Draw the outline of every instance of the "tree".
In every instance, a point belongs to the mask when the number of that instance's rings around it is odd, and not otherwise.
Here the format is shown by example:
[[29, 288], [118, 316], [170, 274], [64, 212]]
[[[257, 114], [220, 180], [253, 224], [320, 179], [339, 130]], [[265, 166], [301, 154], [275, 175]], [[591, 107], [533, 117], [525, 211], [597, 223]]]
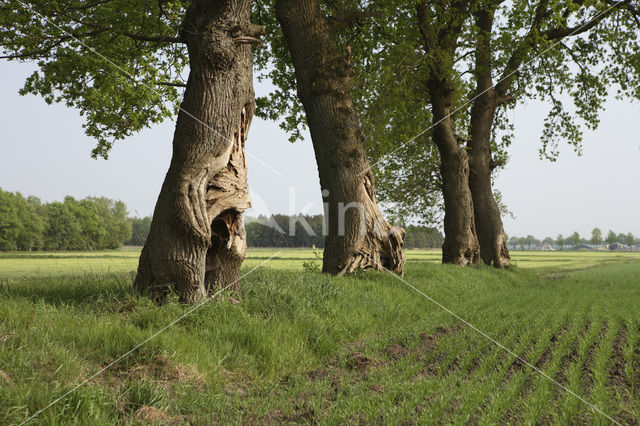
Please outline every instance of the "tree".
[[181, 300], [194, 303], [205, 297], [208, 288], [233, 286], [239, 288], [238, 279], [246, 248], [246, 238], [242, 214], [250, 205], [246, 172], [245, 143], [254, 111], [254, 97], [252, 77], [252, 57], [249, 45], [258, 31], [250, 23], [250, 0], [225, 0], [214, 4], [202, 0], [191, 3], [182, 20], [181, 33], [189, 53], [190, 72], [176, 125], [172, 161], [155, 208], [149, 234], [142, 251], [134, 287], [141, 292], [152, 292], [155, 298], [164, 298], [168, 284], [176, 289]]
[[573, 248], [576, 248], [580, 243], [581, 238], [578, 232], [574, 232], [569, 238]]
[[630, 232], [626, 234], [624, 241], [625, 244], [631, 247], [634, 243], [635, 242], [635, 238], [633, 234]]
[[[63, 102], [78, 109], [86, 118], [85, 131], [99, 142], [93, 155], [106, 157], [115, 140], [122, 139], [143, 128], [178, 113], [173, 143], [173, 156], [157, 202], [149, 234], [141, 256], [134, 286], [137, 291], [149, 294], [159, 301], [173, 288], [184, 302], [195, 302], [205, 297], [207, 289], [217, 285], [236, 285], [246, 245], [242, 214], [250, 206], [246, 178], [245, 143], [254, 110], [251, 45], [261, 30], [249, 22], [251, 0], [223, 0], [212, 2], [204, 0], [166, 2], [108, 0], [85, 3], [70, 0], [54, 2], [26, 2], [9, 0], [0, 11], [0, 31], [5, 58], [38, 61], [39, 69], [27, 81], [21, 92], [39, 94], [48, 102]], [[179, 78], [188, 63], [190, 72], [186, 84]], [[178, 104], [181, 87], [185, 87], [180, 108]]]
[[79, 201], [68, 195], [63, 202], [55, 202], [45, 205], [46, 219], [47, 226], [43, 233], [44, 247], [48, 250], [81, 250], [114, 249], [119, 247], [131, 237], [131, 225], [127, 215], [127, 210], [124, 202], [101, 198], [89, 197]]
[[560, 250], [561, 250], [564, 248], [564, 244], [565, 242], [564, 238], [562, 234], [559, 234], [556, 238], [556, 243]]
[[529, 250], [532, 250], [536, 245], [539, 241], [532, 235], [528, 235], [526, 238], [526, 243]]
[[596, 247], [596, 250], [598, 248], [601, 243], [602, 245], [603, 240], [602, 237], [602, 233], [600, 229], [596, 227], [592, 230], [592, 234], [590, 242]]
[[111, 200], [103, 197], [99, 198], [91, 198], [86, 199], [93, 203], [102, 223], [100, 225], [105, 232], [101, 239], [96, 244], [101, 248], [112, 249], [119, 248], [123, 243], [132, 237], [132, 223], [128, 216], [127, 208], [124, 202]]
[[[462, 196], [444, 196], [445, 221], [447, 215], [467, 221], [458, 244], [471, 249], [462, 252], [473, 253], [470, 220], [474, 220], [483, 260], [500, 266], [508, 263], [508, 252], [503, 251], [500, 206], [491, 187], [492, 171], [505, 164], [512, 128], [507, 114], [517, 103], [533, 98], [550, 100], [551, 108], [542, 137], [541, 155], [555, 159], [559, 140], [567, 140], [579, 150], [582, 122], [588, 128], [596, 127], [608, 86], [620, 85], [620, 96], [638, 97], [638, 73], [640, 65], [635, 54], [638, 37], [635, 2], [570, 2], [528, 1], [502, 2], [452, 1], [416, 2], [390, 0], [382, 3], [379, 24], [361, 31], [370, 36], [375, 47], [361, 61], [353, 60], [359, 69], [356, 77], [362, 98], [360, 109], [376, 113], [363, 114], [363, 128], [372, 133], [381, 147], [373, 150], [376, 174], [381, 187], [403, 187], [403, 193], [395, 201], [409, 205], [425, 204], [403, 194], [420, 193], [413, 190], [416, 186], [431, 187], [424, 179], [430, 176], [435, 156], [421, 154], [433, 152], [434, 143], [438, 148], [442, 172], [440, 176], [446, 192], [455, 186]], [[465, 204], [469, 191], [472, 195], [475, 215], [456, 214], [459, 204]], [[574, 104], [575, 114], [568, 113], [558, 95], [560, 91], [570, 94]], [[453, 173], [455, 169], [466, 171], [468, 163], [468, 189], [462, 183], [467, 173]], [[411, 164], [406, 169], [398, 168], [398, 164]], [[442, 145], [446, 135], [450, 145]]]
[[513, 248], [518, 246], [519, 244], [520, 238], [516, 236], [512, 236], [508, 239], [508, 244], [511, 246], [512, 250]]
[[140, 246], [144, 245], [150, 229], [151, 221], [151, 216], [147, 216], [143, 218], [138, 218], [136, 217], [131, 219], [132, 233], [132, 238], [125, 242], [125, 245]]
[[614, 231], [610, 230], [607, 235], [606, 239], [605, 240], [607, 244], [612, 244], [618, 241], [618, 238]]
[[[295, 76], [289, 75], [279, 83], [289, 88], [295, 87], [311, 133], [326, 210], [328, 225], [323, 262], [323, 272], [339, 275], [352, 272], [359, 268], [386, 269], [402, 275], [404, 266], [404, 256], [402, 249], [404, 230], [388, 224], [378, 208], [373, 175], [365, 151], [365, 140], [359, 124], [359, 118], [351, 96], [352, 70], [349, 48], [340, 44], [340, 31], [358, 22], [364, 15], [339, 8], [333, 11], [328, 4], [324, 9], [319, 0], [276, 0], [275, 15], [283, 33], [271, 34], [270, 48], [276, 61], [276, 70], [292, 66]], [[271, 108], [272, 118], [280, 115], [283, 111], [276, 105]], [[344, 16], [328, 16], [327, 8], [332, 12], [344, 13]], [[267, 10], [262, 9], [265, 20], [271, 3], [267, 2]]]
[[23, 251], [30, 251], [42, 248], [43, 242], [42, 236], [45, 225], [45, 218], [39, 212], [41, 205], [40, 200], [34, 197], [25, 198], [19, 192], [12, 195], [17, 216], [18, 224], [18, 232], [15, 239], [15, 249]]
[[14, 200], [13, 194], [0, 190], [0, 250], [5, 251], [16, 250], [16, 241], [19, 234], [21, 226], [15, 201]]
[[56, 202], [44, 204], [36, 197], [31, 196], [26, 198], [19, 193], [4, 192], [0, 188], [0, 250], [13, 250], [28, 251], [44, 249], [49, 250], [83, 250], [112, 249], [120, 247], [125, 240], [131, 238], [131, 224], [127, 214], [126, 206], [123, 202], [102, 198], [89, 197], [82, 200], [77, 200], [70, 196], [65, 197], [64, 202]]
[[47, 205], [47, 226], [44, 236], [44, 244], [46, 250], [87, 250], [91, 248], [87, 243], [82, 234], [82, 229], [79, 221], [71, 209], [70, 205], [76, 201], [70, 197], [66, 197], [65, 202], [54, 202]]

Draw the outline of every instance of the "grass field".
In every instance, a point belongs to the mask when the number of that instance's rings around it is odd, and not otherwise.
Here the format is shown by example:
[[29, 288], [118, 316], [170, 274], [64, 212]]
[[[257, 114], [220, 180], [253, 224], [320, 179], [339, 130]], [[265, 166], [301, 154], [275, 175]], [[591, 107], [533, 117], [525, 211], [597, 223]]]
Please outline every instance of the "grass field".
[[[65, 252], [42, 252], [28, 253], [22, 252], [0, 253], [0, 280], [12, 280], [22, 277], [31, 277], [85, 273], [92, 275], [107, 273], [119, 273], [135, 271], [140, 253], [139, 249], [131, 248], [113, 251]], [[605, 252], [526, 252], [514, 251], [512, 255], [514, 264], [520, 267], [533, 268], [557, 268], [570, 269], [581, 268], [603, 264], [633, 261], [640, 261], [640, 252], [627, 253]], [[303, 262], [318, 261], [313, 249], [249, 249], [245, 266], [250, 268], [258, 265], [265, 260], [276, 255], [269, 263], [270, 268], [286, 270], [303, 270]], [[441, 252], [437, 250], [409, 250], [406, 257], [410, 263], [439, 263], [441, 259]]]
[[[316, 259], [311, 250], [287, 250], [244, 278], [242, 295], [226, 294], [190, 314], [72, 393], [66, 393], [190, 310], [172, 299], [161, 308], [131, 294], [130, 286], [139, 251], [127, 250], [118, 252], [46, 254], [0, 254], [0, 424], [19, 424], [58, 398], [62, 399], [38, 415], [34, 423], [118, 424], [123, 423], [192, 424], [231, 423], [365, 423], [611, 423], [608, 416], [623, 424], [637, 424], [640, 419], [640, 261], [638, 253], [513, 253], [517, 267], [500, 272], [487, 267], [461, 268], [438, 264], [439, 252], [409, 251], [406, 281], [465, 319], [604, 413], [599, 413], [388, 273], [367, 272], [339, 279], [304, 270], [303, 263]], [[244, 269], [248, 272], [274, 254], [273, 250], [251, 250]]]

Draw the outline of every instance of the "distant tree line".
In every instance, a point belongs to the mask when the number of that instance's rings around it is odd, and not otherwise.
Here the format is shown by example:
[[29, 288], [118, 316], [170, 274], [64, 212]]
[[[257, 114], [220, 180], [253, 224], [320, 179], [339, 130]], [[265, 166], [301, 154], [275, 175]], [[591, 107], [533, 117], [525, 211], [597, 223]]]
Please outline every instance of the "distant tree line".
[[[0, 251], [71, 250], [84, 250], [115, 249], [123, 245], [134, 246], [143, 246], [149, 233], [152, 218], [148, 216], [143, 218], [129, 217], [125, 203], [106, 198], [88, 197], [79, 201], [68, 195], [63, 202], [42, 203], [40, 199], [33, 196], [25, 197], [19, 193], [6, 192], [0, 189]], [[324, 248], [323, 215], [306, 216], [302, 215], [292, 216], [276, 214], [271, 216], [245, 217], [248, 247], [313, 247]], [[405, 248], [441, 248], [444, 238], [437, 229], [423, 226], [409, 225], [404, 227], [406, 234], [404, 242]]]
[[640, 247], [640, 238], [638, 238], [631, 233], [617, 233], [612, 230], [610, 230], [605, 237], [599, 228], [593, 228], [590, 238], [583, 238], [578, 232], [574, 232], [565, 238], [561, 233], [556, 238], [548, 237], [540, 240], [531, 235], [525, 237], [511, 236], [508, 240], [509, 248], [513, 250], [522, 250], [551, 249], [562, 250], [591, 249], [595, 250], [603, 248], [615, 247], [616, 250], [627, 248], [636, 248]]
[[246, 217], [247, 246], [252, 247], [310, 247], [315, 246], [319, 248], [324, 248], [323, 219], [322, 215], [307, 216], [303, 215], [295, 216], [291, 216], [276, 214], [268, 218], [262, 215], [257, 218]]
[[42, 203], [40, 199], [33, 196], [25, 197], [19, 193], [6, 192], [0, 189], [0, 251], [18, 250], [23, 251], [46, 250], [79, 250], [112, 249], [119, 247], [132, 236], [132, 224], [127, 212], [126, 205], [122, 202], [104, 198], [89, 197], [81, 200], [68, 196], [61, 202]]
[[[313, 247], [324, 248], [323, 215], [303, 216], [272, 215], [268, 219], [265, 215], [257, 218], [246, 217], [247, 242], [249, 247]], [[404, 248], [441, 248], [444, 238], [437, 229], [421, 226], [410, 225], [405, 227], [406, 235], [404, 242]]]

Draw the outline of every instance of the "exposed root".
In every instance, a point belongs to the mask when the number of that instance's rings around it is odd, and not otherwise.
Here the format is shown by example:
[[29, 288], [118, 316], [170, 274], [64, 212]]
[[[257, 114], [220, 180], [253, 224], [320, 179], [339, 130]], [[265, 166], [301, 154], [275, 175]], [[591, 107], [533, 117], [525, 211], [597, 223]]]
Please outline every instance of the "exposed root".
[[357, 244], [353, 252], [337, 272], [338, 276], [352, 273], [359, 269], [372, 269], [380, 271], [388, 271], [403, 276], [405, 261], [403, 246], [405, 232], [403, 228], [390, 225], [384, 218], [378, 207], [375, 192], [372, 172], [369, 171], [363, 175], [363, 181], [358, 193], [358, 197], [362, 204], [361, 219], [360, 225], [353, 227], [359, 235], [353, 238]]

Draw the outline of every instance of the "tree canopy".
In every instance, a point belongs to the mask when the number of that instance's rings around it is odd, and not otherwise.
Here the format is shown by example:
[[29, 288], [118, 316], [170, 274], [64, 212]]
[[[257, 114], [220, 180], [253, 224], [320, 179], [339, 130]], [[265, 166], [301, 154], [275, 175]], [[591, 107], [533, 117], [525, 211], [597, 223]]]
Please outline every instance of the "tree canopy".
[[131, 238], [132, 230], [125, 203], [101, 197], [90, 197], [80, 200], [67, 196], [63, 202], [42, 203], [38, 198], [31, 196], [26, 198], [19, 193], [6, 192], [0, 189], [0, 251], [17, 250], [25, 251], [40, 250], [83, 250], [112, 249], [120, 247], [123, 243]]
[[186, 48], [181, 40], [180, 23], [189, 1], [105, 0], [80, 1], [76, 0], [46, 1], [29, 0], [5, 0], [0, 5], [0, 33], [2, 56], [11, 60], [34, 61], [39, 68], [26, 81], [19, 93], [40, 95], [48, 103], [61, 103], [77, 109], [85, 119], [84, 127], [86, 134], [98, 141], [92, 156], [106, 158], [114, 142], [125, 138], [144, 128], [172, 116], [178, 106], [183, 72], [188, 64]]
[[[427, 221], [437, 220], [441, 198], [438, 154], [431, 140], [431, 114], [426, 85], [431, 78], [445, 79], [454, 93], [453, 120], [462, 140], [468, 139], [470, 108], [479, 95], [480, 79], [490, 79], [487, 87], [494, 87], [500, 104], [492, 127], [494, 160], [498, 167], [505, 163], [514, 133], [509, 111], [529, 100], [543, 100], [550, 105], [541, 136], [540, 155], [553, 161], [557, 156], [559, 144], [566, 141], [580, 153], [583, 131], [597, 128], [604, 103], [611, 95], [626, 98], [640, 99], [639, 6], [636, 1], [574, 1], [564, 2], [534, 1], [439, 1], [426, 3], [402, 0], [370, 1], [343, 0], [321, 2], [332, 19], [340, 48], [350, 51], [354, 73], [353, 94], [369, 141], [368, 153], [373, 162], [379, 196], [398, 217], [416, 216]], [[264, 0], [255, 5], [256, 16], [268, 29], [266, 47], [257, 54], [257, 62], [263, 77], [271, 80], [277, 87], [269, 96], [258, 100], [260, 116], [278, 121], [294, 140], [300, 138], [306, 120], [295, 92], [295, 82], [287, 51], [272, 14], [272, 1]], [[425, 51], [418, 13], [439, 41], [432, 49]]]

